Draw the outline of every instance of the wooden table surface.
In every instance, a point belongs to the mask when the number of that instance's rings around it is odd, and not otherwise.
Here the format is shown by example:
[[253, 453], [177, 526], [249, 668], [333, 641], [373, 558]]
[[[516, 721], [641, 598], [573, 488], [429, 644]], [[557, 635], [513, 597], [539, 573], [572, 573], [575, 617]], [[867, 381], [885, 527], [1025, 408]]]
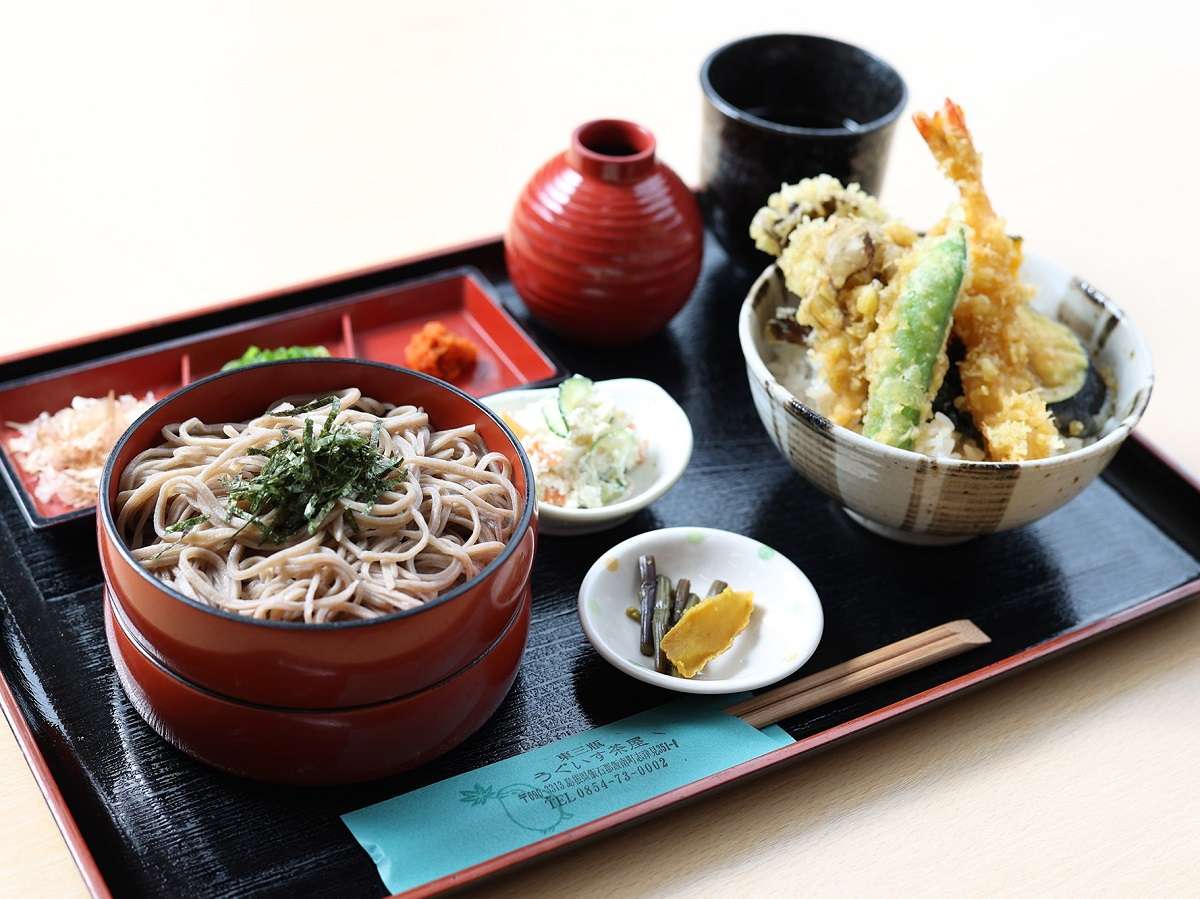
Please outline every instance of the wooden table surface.
[[[1194, 471], [1200, 470], [1195, 341], [1200, 325], [1194, 275], [1197, 129], [1193, 91], [1200, 80], [1194, 14], [1148, 1], [1107, 11], [1092, 4], [823, 4], [620, 3], [444, 4], [288, 3], [27, 5], [0, 28], [0, 75], [4, 117], [0, 252], [5, 318], [0, 355], [499, 232], [522, 183], [586, 118], [631, 117], [657, 132], [661, 156], [692, 182], [697, 178], [700, 100], [696, 72], [707, 51], [733, 37], [764, 31], [821, 32], [867, 46], [897, 66], [909, 81], [910, 111], [933, 108], [948, 93], [963, 105], [986, 159], [987, 182], [995, 203], [1027, 244], [1089, 278], [1130, 311], [1154, 347], [1158, 384], [1142, 430]], [[882, 732], [488, 886], [495, 895], [646, 895], [1081, 894], [1179, 894], [1200, 889], [1194, 854], [1200, 832], [1200, 608], [1187, 607]], [[84, 889], [23, 759], [7, 731], [0, 734], [0, 895], [72, 895]], [[931, 222], [952, 198], [910, 125], [898, 128], [883, 200], [913, 223]]]

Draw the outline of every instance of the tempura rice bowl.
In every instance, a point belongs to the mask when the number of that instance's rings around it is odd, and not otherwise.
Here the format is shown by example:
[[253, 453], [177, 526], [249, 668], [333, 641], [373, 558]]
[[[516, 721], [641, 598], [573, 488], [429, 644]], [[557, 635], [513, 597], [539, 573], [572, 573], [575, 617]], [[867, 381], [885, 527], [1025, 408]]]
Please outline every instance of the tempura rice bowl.
[[[1118, 307], [1091, 286], [1045, 258], [1026, 253], [1020, 276], [1038, 289], [1032, 306], [1066, 324], [1079, 336], [1098, 366], [1114, 381], [1107, 421], [1092, 442], [1072, 441], [1061, 455], [1027, 462], [974, 461], [897, 449], [830, 422], [806, 401], [809, 396], [802, 372], [793, 371], [786, 387], [779, 375], [783, 370], [774, 345], [766, 340], [763, 327], [779, 305], [795, 305], [775, 264], [768, 266], [753, 285], [740, 311], [739, 334], [754, 405], [773, 443], [796, 470], [847, 509], [860, 523], [882, 535], [910, 543], [940, 544], [1018, 527], [1044, 517], [1074, 497], [1102, 472], [1147, 407], [1153, 384], [1151, 356], [1145, 339]], [[952, 443], [932, 433], [922, 449], [942, 451]]]

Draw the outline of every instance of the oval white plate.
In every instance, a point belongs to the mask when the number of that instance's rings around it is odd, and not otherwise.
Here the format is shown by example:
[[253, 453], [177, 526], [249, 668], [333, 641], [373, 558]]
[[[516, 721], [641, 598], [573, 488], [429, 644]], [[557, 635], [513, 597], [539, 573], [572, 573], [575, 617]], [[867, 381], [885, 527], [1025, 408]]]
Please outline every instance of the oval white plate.
[[[716, 694], [753, 690], [778, 681], [797, 671], [814, 653], [823, 631], [823, 611], [814, 587], [800, 569], [780, 553], [751, 538], [719, 529], [679, 527], [647, 532], [624, 541], [602, 555], [586, 574], [579, 592], [578, 611], [585, 634], [600, 654], [620, 670], [643, 681], [678, 692]], [[638, 557], [644, 554], [654, 555], [658, 572], [674, 581], [687, 576], [698, 594], [706, 591], [713, 580], [723, 579], [735, 589], [754, 592], [754, 609], [750, 622], [731, 647], [691, 680], [655, 672], [652, 659], [640, 655], [640, 626], [625, 615], [628, 607], [637, 605]]]
[[[693, 434], [686, 412], [658, 385], [645, 379], [624, 378], [596, 382], [595, 387], [627, 414], [645, 445], [645, 458], [630, 474], [630, 490], [625, 498], [608, 506], [592, 509], [568, 509], [539, 501], [539, 531], [546, 534], [561, 535], [595, 533], [621, 524], [662, 496], [680, 479], [690, 460], [693, 446]], [[481, 402], [500, 413], [512, 413], [553, 396], [558, 388], [548, 388], [510, 391], [481, 398]]]

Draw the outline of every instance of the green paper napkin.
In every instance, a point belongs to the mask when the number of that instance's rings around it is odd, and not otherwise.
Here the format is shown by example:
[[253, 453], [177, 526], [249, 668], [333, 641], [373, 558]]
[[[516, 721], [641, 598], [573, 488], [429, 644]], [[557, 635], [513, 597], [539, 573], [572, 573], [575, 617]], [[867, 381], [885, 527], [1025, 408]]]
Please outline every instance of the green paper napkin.
[[690, 783], [793, 742], [777, 725], [759, 730], [721, 711], [739, 700], [739, 696], [688, 697], [344, 815], [341, 819], [374, 861], [387, 888], [394, 893], [410, 889]]

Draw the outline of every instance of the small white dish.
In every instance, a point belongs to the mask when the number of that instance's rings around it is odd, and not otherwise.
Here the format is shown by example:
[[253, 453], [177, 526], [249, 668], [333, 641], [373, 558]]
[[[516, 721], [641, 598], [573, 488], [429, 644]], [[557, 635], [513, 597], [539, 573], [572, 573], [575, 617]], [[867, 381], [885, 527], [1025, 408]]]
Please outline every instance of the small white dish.
[[976, 536], [1020, 527], [1046, 516], [1076, 496], [1101, 474], [1144, 413], [1155, 382], [1149, 345], [1130, 319], [1095, 287], [1045, 257], [1026, 252], [1020, 275], [1037, 289], [1032, 307], [1072, 328], [1100, 369], [1116, 378], [1112, 417], [1102, 437], [1085, 447], [1048, 458], [1018, 462], [984, 462], [930, 457], [883, 444], [834, 423], [809, 407], [770, 370], [776, 350], [765, 336], [765, 325], [779, 306], [794, 302], [775, 263], [767, 267], [749, 291], [740, 313], [739, 332], [753, 404], [769, 438], [793, 468], [845, 508], [856, 522], [880, 536], [905, 543], [927, 546], [955, 544]]
[[[621, 671], [653, 685], [684, 693], [723, 694], [757, 689], [787, 677], [799, 669], [814, 653], [823, 632], [823, 611], [815, 589], [801, 570], [783, 555], [756, 540], [727, 531], [705, 528], [677, 527], [642, 533], [617, 545], [597, 559], [581, 583], [577, 609], [585, 634], [600, 654]], [[730, 648], [690, 679], [655, 672], [652, 659], [640, 654], [640, 626], [626, 615], [626, 608], [637, 605], [638, 559], [642, 554], [654, 555], [657, 571], [674, 581], [687, 576], [698, 594], [706, 591], [713, 580], [725, 580], [734, 589], [754, 592], [754, 608], [750, 622]]]
[[[553, 535], [589, 534], [608, 529], [623, 523], [666, 493], [682, 476], [690, 460], [693, 447], [693, 432], [686, 414], [662, 387], [648, 380], [633, 378], [623, 378], [596, 382], [594, 387], [628, 415], [645, 447], [645, 459], [630, 472], [630, 488], [626, 497], [611, 505], [589, 509], [567, 509], [542, 501], [538, 503], [540, 533]], [[479, 400], [497, 412], [512, 414], [530, 405], [539, 403], [556, 394], [558, 387], [539, 389], [515, 390], [484, 397]]]

